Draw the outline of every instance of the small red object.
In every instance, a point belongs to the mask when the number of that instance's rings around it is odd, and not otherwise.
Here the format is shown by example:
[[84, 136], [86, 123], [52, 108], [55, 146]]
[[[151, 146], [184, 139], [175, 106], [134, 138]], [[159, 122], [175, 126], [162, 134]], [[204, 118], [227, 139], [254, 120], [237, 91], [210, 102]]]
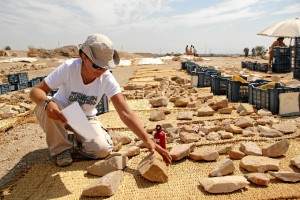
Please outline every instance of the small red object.
[[166, 149], [166, 142], [165, 133], [161, 130], [161, 126], [159, 125], [157, 125], [155, 131], [154, 136], [155, 142], [163, 148]]

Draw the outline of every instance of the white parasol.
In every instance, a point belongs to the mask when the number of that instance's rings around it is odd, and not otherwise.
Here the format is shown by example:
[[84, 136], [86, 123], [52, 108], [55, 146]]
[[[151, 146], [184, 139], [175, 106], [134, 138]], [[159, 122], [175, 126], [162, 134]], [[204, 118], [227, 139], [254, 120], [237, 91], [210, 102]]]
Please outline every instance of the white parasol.
[[259, 35], [274, 37], [282, 37], [289, 38], [300, 37], [300, 20], [298, 16], [297, 18], [280, 22], [256, 34]]

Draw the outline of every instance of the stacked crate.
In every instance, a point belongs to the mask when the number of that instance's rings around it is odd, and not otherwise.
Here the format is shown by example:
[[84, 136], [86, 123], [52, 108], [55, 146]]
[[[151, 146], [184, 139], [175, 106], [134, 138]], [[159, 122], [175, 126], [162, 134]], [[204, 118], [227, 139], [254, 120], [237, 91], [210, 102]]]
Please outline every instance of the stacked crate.
[[241, 67], [244, 68], [246, 68], [253, 71], [267, 72], [268, 70], [268, 64], [266, 63], [259, 63], [256, 61], [253, 62], [249, 61], [242, 61], [241, 63]]
[[212, 81], [212, 76], [221, 76], [221, 72], [218, 70], [212, 68], [204, 67], [199, 67], [201, 68], [197, 68], [197, 70], [192, 74], [191, 79], [191, 83], [193, 87], [199, 87], [197, 88], [206, 87], [211, 87]]
[[275, 46], [272, 51], [273, 60], [272, 67], [272, 71], [276, 73], [284, 73], [291, 72], [291, 62], [292, 60], [291, 49], [289, 48], [277, 46]]
[[226, 95], [227, 93], [229, 81], [231, 80], [231, 77], [224, 77], [212, 75], [211, 92], [215, 95]]
[[300, 80], [300, 37], [296, 37], [295, 40], [294, 58], [294, 78]]
[[11, 91], [11, 88], [9, 84], [1, 84], [0, 87], [0, 95], [3, 94], [5, 94]]
[[[278, 83], [276, 83], [275, 88], [265, 89], [261, 89], [257, 86], [263, 85], [265, 83], [255, 83], [253, 84], [249, 84], [249, 104], [252, 104], [255, 108], [260, 109], [266, 109], [272, 112], [273, 115], [279, 114], [280, 104], [279, 96], [283, 93], [296, 93], [300, 92], [300, 87], [294, 88], [284, 87], [282, 86]], [[300, 115], [299, 111], [295, 113], [289, 113], [281, 116], [291, 116], [295, 115], [299, 116]]]
[[23, 90], [24, 89], [28, 88], [28, 73], [26, 72], [20, 72], [22, 73], [9, 74], [7, 78], [8, 78], [8, 82], [9, 82], [11, 86], [10, 86], [11, 91]]
[[28, 87], [34, 87], [35, 86], [44, 80], [45, 76], [41, 77], [36, 77], [32, 79], [29, 81], [28, 82]]
[[266, 80], [260, 80], [250, 81], [246, 83], [243, 83], [239, 81], [235, 81], [231, 80], [228, 83], [228, 88], [226, 96], [227, 96], [228, 101], [233, 102], [241, 102], [248, 103], [249, 99], [249, 84], [258, 83], [266, 83]]

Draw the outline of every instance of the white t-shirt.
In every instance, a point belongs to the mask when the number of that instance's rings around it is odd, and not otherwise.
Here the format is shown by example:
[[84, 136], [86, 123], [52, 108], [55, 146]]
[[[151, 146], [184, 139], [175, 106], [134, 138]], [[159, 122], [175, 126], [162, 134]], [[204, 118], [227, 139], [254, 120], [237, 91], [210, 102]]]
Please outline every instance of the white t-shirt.
[[99, 77], [95, 79], [92, 83], [85, 85], [83, 82], [81, 74], [81, 68], [82, 60], [79, 58], [75, 59], [71, 59], [66, 61], [62, 64], [55, 70], [45, 78], [46, 84], [52, 89], [58, 88], [58, 92], [54, 96], [65, 108], [73, 102], [77, 101], [87, 116], [91, 116], [97, 113], [96, 107], [99, 102], [104, 94], [105, 94], [110, 98], [116, 94], [121, 93], [121, 89], [118, 83], [114, 77], [109, 70], [108, 70]]

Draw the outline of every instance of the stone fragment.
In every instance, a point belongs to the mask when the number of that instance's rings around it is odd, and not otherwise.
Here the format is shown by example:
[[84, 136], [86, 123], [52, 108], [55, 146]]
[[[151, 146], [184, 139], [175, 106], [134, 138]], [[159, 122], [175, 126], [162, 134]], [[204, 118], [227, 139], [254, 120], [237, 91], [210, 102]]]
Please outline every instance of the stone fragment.
[[136, 146], [132, 146], [128, 148], [126, 152], [126, 156], [128, 157], [132, 157], [140, 154], [140, 148]]
[[149, 100], [149, 102], [152, 106], [153, 107], [166, 107], [168, 104], [168, 98], [164, 96], [159, 97], [155, 98]]
[[272, 112], [266, 109], [261, 109], [257, 111], [257, 114], [260, 116], [271, 116], [272, 114]]
[[233, 110], [233, 108], [227, 107], [228, 108], [224, 108], [218, 109], [218, 112], [221, 114], [231, 114]]
[[268, 184], [270, 180], [270, 178], [264, 173], [251, 173], [243, 175], [251, 182], [257, 185], [261, 185], [264, 186], [268, 185]]
[[228, 154], [231, 159], [238, 160], [242, 159], [245, 155], [245, 153], [244, 153], [238, 149], [232, 149], [228, 151]]
[[201, 126], [199, 127], [199, 131], [201, 131], [205, 133], [206, 134], [207, 134], [211, 132], [216, 132], [222, 129], [222, 127], [217, 125], [204, 125], [206, 126]]
[[288, 134], [293, 133], [297, 131], [297, 126], [293, 123], [291, 121], [287, 121], [285, 122], [272, 125], [272, 128], [281, 132], [284, 134]]
[[139, 164], [138, 166], [138, 170], [143, 177], [148, 180], [155, 182], [163, 183], [168, 181], [168, 171], [167, 166], [163, 159], [163, 158], [159, 153], [155, 151], [156, 152], [151, 153], [144, 158]]
[[218, 149], [218, 153], [221, 155], [222, 154], [227, 154], [229, 150], [233, 149], [232, 148], [232, 145], [228, 144], [230, 145], [225, 145], [221, 147]]
[[264, 147], [263, 148], [262, 150], [263, 156], [272, 157], [279, 157], [285, 154], [287, 151], [289, 147], [289, 143], [288, 139], [284, 139], [282, 140], [277, 142], [273, 144], [270, 144]]
[[112, 140], [116, 140], [118, 144], [120, 142], [124, 145], [128, 144], [132, 142], [132, 140], [129, 136], [128, 134], [124, 133], [111, 132], [110, 135], [112, 138]]
[[297, 155], [291, 159], [290, 162], [291, 164], [299, 168], [300, 170], [300, 155]]
[[218, 133], [221, 137], [221, 139], [230, 139], [234, 137], [233, 134], [233, 133], [225, 131], [218, 131]]
[[300, 180], [300, 173], [287, 171], [281, 171], [275, 172], [269, 171], [268, 173], [272, 176], [280, 180], [287, 182], [294, 182], [292, 183], [299, 182]]
[[186, 107], [189, 102], [190, 102], [188, 98], [181, 98], [177, 100], [174, 102], [174, 104], [175, 106], [180, 107]]
[[205, 105], [203, 106], [202, 106], [198, 109], [197, 114], [197, 116], [213, 116], [215, 112], [210, 106], [206, 105]]
[[246, 171], [255, 172], [263, 172], [273, 170], [277, 171], [278, 169], [279, 171], [279, 165], [280, 161], [279, 160], [266, 157], [262, 156], [244, 156], [246, 157], [242, 158], [239, 164], [241, 168], [248, 170]]
[[171, 149], [169, 153], [170, 153], [171, 156], [173, 161], [178, 161], [184, 158], [185, 157], [187, 157], [191, 151], [195, 148], [195, 143], [190, 143], [188, 144], [180, 144], [175, 146]]
[[262, 155], [262, 149], [254, 142], [241, 142], [240, 146], [240, 150], [247, 155]]
[[179, 112], [177, 118], [179, 120], [192, 120], [194, 112], [192, 111], [186, 111], [184, 112]]
[[241, 136], [244, 137], [252, 137], [256, 135], [257, 134], [253, 131], [248, 129], [244, 129]]
[[181, 132], [179, 133], [180, 139], [181, 141], [185, 143], [190, 143], [199, 141], [201, 137], [201, 135], [194, 133]]
[[258, 125], [268, 125], [266, 124], [272, 125], [279, 122], [278, 119], [275, 118], [271, 116], [264, 116], [260, 119], [257, 119], [256, 122]]
[[206, 135], [206, 139], [210, 141], [216, 141], [221, 139], [221, 137], [218, 132], [211, 132]]
[[224, 159], [217, 163], [217, 164], [209, 174], [209, 176], [214, 176], [212, 177], [218, 176], [222, 176], [227, 175], [231, 173], [233, 173], [233, 172], [235, 169], [233, 162], [233, 161], [227, 158], [225, 159]]
[[252, 105], [246, 103], [242, 103], [237, 107], [237, 111], [240, 115], [242, 114], [243, 116], [252, 114], [253, 112], [254, 114], [254, 109]]
[[166, 119], [166, 116], [163, 111], [155, 111], [151, 112], [151, 114], [149, 120], [152, 121], [160, 121]]
[[116, 170], [118, 171], [111, 172], [108, 174], [100, 178], [94, 182], [83, 189], [82, 194], [84, 196], [92, 197], [109, 196], [113, 196], [117, 190], [120, 184], [123, 177], [123, 174], [124, 172], [120, 170]]
[[233, 124], [228, 124], [225, 126], [225, 130], [234, 134], [241, 134], [243, 131], [243, 129]]
[[243, 188], [250, 184], [245, 177], [241, 176], [223, 176], [225, 177], [221, 177], [205, 178], [201, 180], [200, 179], [200, 183], [207, 192], [212, 193], [229, 193]]
[[211, 108], [216, 111], [220, 109], [228, 107], [228, 99], [227, 98], [223, 98], [223, 99], [216, 101], [215, 103]]
[[201, 104], [201, 102], [199, 101], [192, 101], [188, 103], [186, 107], [189, 108], [196, 108], [200, 106]]
[[242, 117], [238, 118], [235, 122], [235, 125], [241, 128], [245, 128], [253, 126], [253, 124], [254, 120], [252, 118], [248, 117]]
[[274, 129], [270, 128], [266, 126], [264, 126], [258, 125], [257, 128], [258, 132], [259, 130], [259, 135], [263, 137], [272, 137], [270, 138], [276, 137], [280, 137], [284, 135], [283, 133]]
[[207, 161], [213, 161], [218, 159], [219, 155], [219, 154], [214, 148], [210, 147], [202, 147], [204, 148], [200, 148], [195, 150], [189, 154], [189, 157], [194, 160], [198, 161], [202, 160]]
[[126, 155], [122, 154], [115, 154], [108, 157], [104, 160], [99, 161], [88, 167], [87, 168], [87, 172], [90, 174], [99, 176], [103, 176], [111, 172], [124, 169], [126, 167], [128, 158], [127, 157]]

